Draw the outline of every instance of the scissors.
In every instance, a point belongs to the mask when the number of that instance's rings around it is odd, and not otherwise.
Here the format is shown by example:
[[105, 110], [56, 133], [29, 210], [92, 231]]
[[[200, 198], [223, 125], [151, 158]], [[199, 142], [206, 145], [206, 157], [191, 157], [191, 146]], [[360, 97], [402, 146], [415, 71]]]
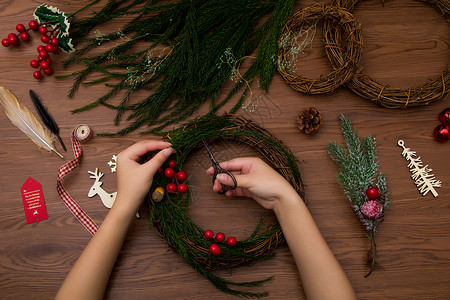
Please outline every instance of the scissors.
[[232, 178], [234, 184], [231, 186], [221, 184], [223, 190], [219, 191], [219, 194], [223, 194], [228, 190], [232, 190], [236, 189], [237, 185], [237, 182], [233, 174], [230, 172], [221, 168], [219, 164], [215, 159], [208, 145], [204, 139], [202, 139], [202, 141], [207, 151], [212, 163], [213, 169], [214, 167], [214, 172], [212, 180], [213, 186], [215, 181], [218, 174], [222, 173], [226, 174]]

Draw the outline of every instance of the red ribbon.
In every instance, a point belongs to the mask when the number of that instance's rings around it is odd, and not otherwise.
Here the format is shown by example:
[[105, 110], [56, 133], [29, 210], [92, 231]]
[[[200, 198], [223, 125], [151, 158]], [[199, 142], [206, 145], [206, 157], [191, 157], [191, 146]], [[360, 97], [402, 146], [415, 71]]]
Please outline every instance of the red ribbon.
[[63, 186], [61, 182], [62, 178], [71, 172], [78, 167], [80, 158], [82, 154], [82, 150], [79, 141], [75, 137], [75, 130], [73, 130], [71, 135], [72, 147], [74, 155], [74, 159], [60, 167], [58, 175], [57, 184], [57, 190], [60, 197], [63, 202], [69, 210], [86, 229], [93, 235], [95, 234], [98, 228], [97, 224], [93, 221], [73, 199]]

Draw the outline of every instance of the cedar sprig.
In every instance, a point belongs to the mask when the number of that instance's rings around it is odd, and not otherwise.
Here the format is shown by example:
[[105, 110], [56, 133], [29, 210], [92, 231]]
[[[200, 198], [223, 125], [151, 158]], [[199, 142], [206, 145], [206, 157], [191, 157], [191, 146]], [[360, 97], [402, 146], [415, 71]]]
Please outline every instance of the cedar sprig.
[[[340, 118], [341, 127], [344, 137], [346, 148], [333, 141], [328, 144], [328, 152], [331, 157], [340, 167], [340, 171], [337, 176], [338, 181], [347, 196], [353, 210], [365, 228], [367, 236], [371, 242], [371, 247], [368, 253], [368, 265], [370, 269], [366, 276], [370, 275], [376, 266], [376, 248], [375, 237], [378, 225], [383, 221], [385, 212], [389, 205], [389, 194], [387, 191], [385, 173], [378, 173], [379, 167], [375, 138], [369, 136], [361, 138], [353, 128], [350, 119], [345, 115], [341, 115]], [[374, 218], [367, 218], [362, 212], [361, 206], [369, 200], [365, 193], [366, 189], [377, 186], [380, 192], [379, 202], [383, 206], [383, 211], [380, 217]], [[375, 179], [378, 179], [376, 184]]]
[[[159, 133], [169, 125], [182, 120], [193, 114], [202, 103], [211, 101], [211, 112], [215, 112], [233, 97], [244, 85], [249, 84], [259, 75], [262, 89], [267, 90], [275, 68], [276, 49], [279, 32], [292, 11], [294, 0], [282, 1], [241, 0], [181, 1], [166, 3], [157, 3], [160, 1], [114, 1], [110, 0], [98, 13], [84, 20], [76, 21], [72, 24], [74, 44], [84, 45], [65, 62], [66, 67], [76, 64], [84, 64], [84, 68], [64, 76], [75, 78], [68, 96], [73, 96], [82, 83], [89, 85], [113, 82], [112, 86], [106, 85], [112, 90], [93, 102], [74, 111], [79, 112], [101, 105], [117, 110], [114, 122], [117, 126], [126, 113], [129, 124], [115, 134], [126, 134], [143, 126], [149, 127], [142, 133]], [[217, 103], [221, 87], [227, 81], [234, 70], [231, 66], [220, 66], [220, 58], [226, 51], [230, 51], [237, 61], [241, 61], [257, 50], [257, 55], [253, 62], [225, 99]], [[132, 20], [123, 26], [120, 30], [93, 38], [88, 36], [90, 31], [99, 25], [123, 16], [133, 16]], [[130, 101], [134, 92], [141, 89], [148, 90], [152, 91], [145, 99], [131, 105]], [[148, 75], [148, 60], [161, 60], [156, 71]], [[239, 109], [247, 91], [247, 86], [231, 111]], [[110, 103], [122, 89], [126, 91], [118, 105]], [[106, 47], [102, 54], [89, 54], [99, 46]], [[171, 49], [170, 53], [159, 56], [158, 52], [161, 47]], [[100, 74], [101, 78], [88, 80], [91, 74]], [[271, 12], [271, 16], [261, 24], [261, 19]]]

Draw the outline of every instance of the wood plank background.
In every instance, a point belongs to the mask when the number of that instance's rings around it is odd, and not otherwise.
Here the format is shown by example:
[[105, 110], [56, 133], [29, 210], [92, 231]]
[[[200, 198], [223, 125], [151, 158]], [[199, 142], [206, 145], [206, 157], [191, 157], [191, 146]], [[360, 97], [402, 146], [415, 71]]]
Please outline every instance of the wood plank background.
[[[310, 210], [330, 246], [348, 275], [360, 299], [448, 299], [450, 292], [450, 182], [449, 143], [434, 142], [432, 131], [438, 123], [438, 113], [450, 106], [448, 97], [425, 107], [391, 110], [376, 105], [341, 87], [331, 95], [309, 96], [295, 92], [276, 74], [268, 94], [253, 89], [261, 98], [257, 111], [251, 113], [242, 109], [239, 113], [260, 123], [288, 145], [298, 159]], [[90, 239], [90, 235], [76, 220], [59, 199], [56, 189], [56, 178], [59, 167], [74, 156], [69, 150], [64, 160], [37, 148], [0, 112], [0, 299], [52, 299], [71, 267]], [[386, 0], [383, 8], [381, 1], [367, 0], [357, 5], [354, 13], [362, 25], [364, 45], [362, 60], [366, 72], [381, 82], [404, 88], [417, 86], [438, 75], [449, 66], [450, 29], [444, 18], [426, 4], [410, 0]], [[148, 211], [143, 207], [140, 218], [133, 223], [107, 289], [105, 299], [234, 299], [217, 290], [206, 280], [195, 272], [153, 231], [147, 229]], [[343, 141], [338, 119], [340, 114], [348, 114], [361, 135], [372, 135], [377, 139], [381, 171], [386, 173], [392, 204], [378, 232], [378, 260], [382, 268], [366, 278], [365, 256], [370, 244], [336, 180], [337, 168], [326, 152], [326, 145], [330, 140]], [[94, 100], [106, 90], [101, 86], [83, 88], [71, 100], [66, 96], [72, 80], [59, 80], [52, 76], [39, 81], [34, 79], [28, 62], [35, 57], [38, 40], [35, 35], [31, 41], [18, 47], [0, 49], [0, 84], [12, 91], [24, 105], [33, 108], [27, 92], [32, 88], [43, 98], [59, 125], [64, 142], [70, 147], [69, 133], [79, 124], [86, 123], [96, 132], [115, 131], [112, 121], [115, 113], [103, 107], [75, 115], [69, 112]], [[210, 191], [210, 180], [202, 171], [210, 164], [205, 153], [197, 152], [184, 167], [191, 177], [195, 200], [190, 209], [191, 217], [203, 227], [244, 238], [253, 228], [262, 209], [250, 199], [226, 199]], [[64, 185], [72, 196], [99, 225], [107, 213], [99, 198], [88, 198], [87, 193], [93, 182], [88, 173], [98, 167], [104, 174], [104, 190], [115, 191], [115, 174], [109, 172], [107, 163], [113, 155], [137, 141], [153, 137], [140, 135], [136, 132], [124, 137], [94, 137], [89, 143], [82, 145], [84, 152], [80, 167], [64, 180]], [[284, 246], [277, 250], [275, 258], [246, 267], [220, 270], [217, 274], [238, 281], [255, 280], [274, 275], [274, 279], [259, 289], [270, 291], [270, 299], [304, 299], [302, 285], [288, 248]], [[436, 177], [442, 181], [438, 197], [420, 195], [410, 177], [406, 162], [396, 142], [402, 138], [432, 169]], [[48, 221], [26, 224], [19, 188], [29, 175], [42, 184], [49, 217]], [[15, 30], [16, 23], [27, 23], [39, 1], [23, 0], [0, 1], [0, 31], [2, 39]], [[330, 68], [321, 45], [320, 26], [313, 44], [301, 58], [300, 67], [304, 75], [313, 78], [329, 72]], [[324, 124], [316, 135], [308, 136], [297, 131], [295, 120], [298, 111], [309, 106], [315, 106], [323, 114]], [[242, 145], [218, 145], [213, 150], [223, 159], [256, 154]], [[90, 1], [50, 1], [46, 3], [72, 13]], [[60, 62], [67, 56], [60, 54], [53, 58], [55, 73], [64, 75]], [[209, 109], [205, 105], [195, 116], [201, 115]], [[310, 2], [298, 1], [297, 10]], [[108, 28], [115, 30], [122, 25], [116, 22]], [[106, 1], [100, 1], [93, 9], [101, 7]], [[271, 219], [272, 212], [263, 212]]]

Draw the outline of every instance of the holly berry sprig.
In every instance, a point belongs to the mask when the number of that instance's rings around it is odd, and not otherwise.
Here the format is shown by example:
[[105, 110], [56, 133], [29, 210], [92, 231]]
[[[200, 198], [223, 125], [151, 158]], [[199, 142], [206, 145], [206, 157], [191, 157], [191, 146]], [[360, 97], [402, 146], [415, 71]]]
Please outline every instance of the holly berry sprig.
[[17, 46], [20, 44], [20, 40], [27, 42], [30, 40], [30, 36], [29, 31], [34, 31], [40, 33], [40, 40], [45, 44], [37, 46], [38, 58], [30, 61], [30, 66], [35, 69], [40, 69], [33, 72], [33, 77], [39, 80], [42, 76], [42, 72], [46, 75], [50, 76], [53, 72], [51, 65], [51, 60], [50, 55], [51, 53], [55, 54], [59, 52], [59, 39], [56, 37], [59, 31], [57, 26], [54, 28], [48, 28], [49, 22], [39, 23], [35, 20], [28, 21], [28, 28], [24, 25], [20, 23], [16, 25], [17, 34], [13, 33], [9, 33], [7, 38], [2, 39], [2, 44], [4, 47]]
[[[218, 232], [215, 237], [215, 242], [212, 243], [209, 248], [209, 252], [213, 255], [216, 256], [220, 255], [221, 251], [221, 249], [218, 243], [222, 243], [225, 242], [225, 234], [221, 232]], [[228, 246], [233, 247], [237, 244], [237, 239], [231, 236], [226, 239], [226, 244], [227, 242]], [[214, 239], [214, 232], [211, 230], [206, 230], [204, 233], [204, 237], [208, 240], [210, 240]]]
[[153, 191], [152, 195], [152, 199], [157, 202], [161, 201], [164, 197], [165, 191], [169, 194], [174, 194], [178, 193], [180, 194], [184, 194], [188, 192], [188, 186], [184, 182], [187, 178], [187, 173], [182, 170], [176, 172], [176, 160], [172, 158], [168, 160], [167, 166], [163, 169], [162, 167], [157, 170], [157, 174], [163, 175], [166, 180], [162, 180], [167, 182], [167, 178], [169, 181], [164, 188], [159, 186]]

